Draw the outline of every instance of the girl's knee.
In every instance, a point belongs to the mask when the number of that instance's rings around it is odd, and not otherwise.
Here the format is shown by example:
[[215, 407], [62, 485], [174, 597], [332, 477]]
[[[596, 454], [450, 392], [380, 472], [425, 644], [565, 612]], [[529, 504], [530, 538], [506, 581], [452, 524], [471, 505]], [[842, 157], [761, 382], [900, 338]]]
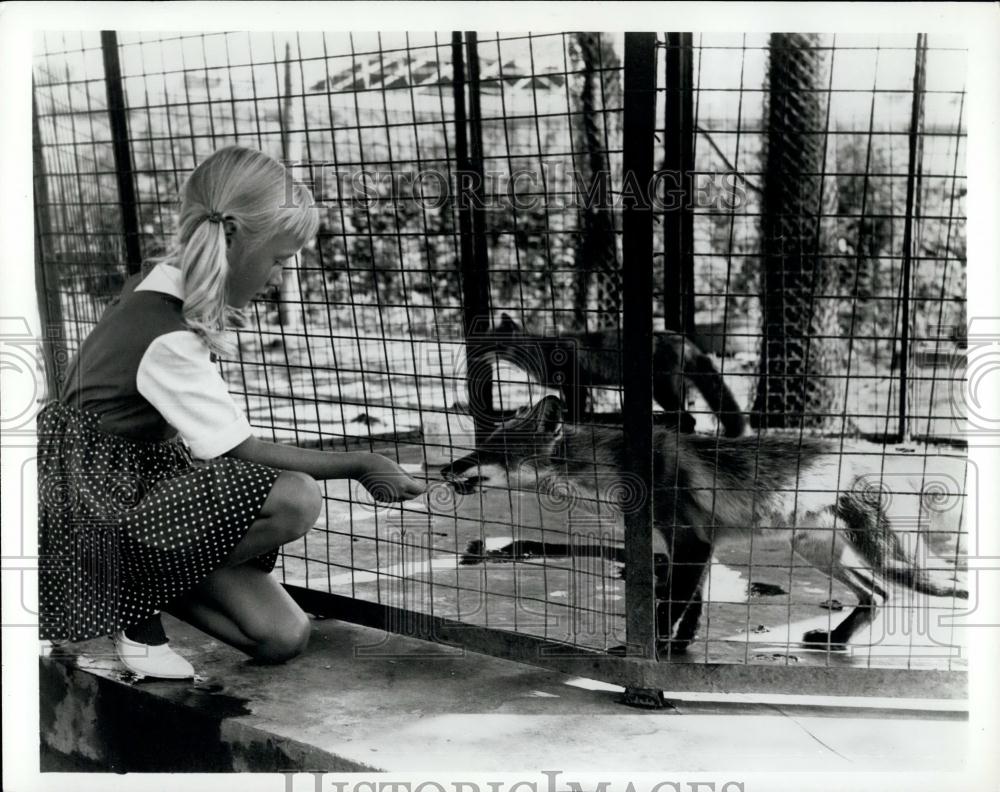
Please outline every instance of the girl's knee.
[[310, 527], [314, 525], [322, 512], [323, 506], [323, 498], [318, 482], [306, 473], [297, 473], [300, 480], [299, 486], [301, 493], [299, 500], [299, 505], [304, 522]]
[[316, 522], [322, 511], [322, 496], [317, 482], [310, 475], [295, 471], [282, 471], [272, 491], [269, 501], [275, 515], [290, 534], [290, 539], [298, 538], [306, 533]]
[[264, 638], [258, 641], [253, 653], [255, 659], [260, 662], [271, 663], [282, 663], [292, 659], [304, 651], [308, 643], [311, 631], [311, 623], [309, 617], [302, 612], [284, 621], [279, 625]]

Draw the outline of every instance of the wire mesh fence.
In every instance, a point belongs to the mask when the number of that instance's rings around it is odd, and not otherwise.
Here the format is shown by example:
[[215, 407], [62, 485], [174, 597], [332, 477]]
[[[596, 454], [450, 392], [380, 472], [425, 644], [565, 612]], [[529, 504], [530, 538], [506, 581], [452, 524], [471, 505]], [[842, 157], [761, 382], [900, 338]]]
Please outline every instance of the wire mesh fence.
[[[788, 530], [687, 558], [674, 546], [653, 498], [633, 516], [589, 491], [442, 477], [441, 470], [483, 446], [496, 422], [553, 394], [564, 401], [567, 434], [588, 437], [589, 480], [631, 464], [655, 487], [664, 432], [713, 439], [717, 473], [736, 467], [723, 435], [740, 435], [754, 465], [767, 458], [749, 439], [827, 437], [837, 467], [859, 467], [863, 484], [881, 496], [903, 543], [921, 538], [946, 576], [961, 575], [966, 460], [961, 449], [965, 282], [965, 51], [938, 37], [664, 34], [649, 40], [655, 70], [645, 91], [622, 34], [522, 34], [44, 33], [37, 42], [34, 83], [36, 229], [50, 322], [61, 329], [64, 356], [73, 352], [122, 283], [170, 238], [182, 180], [211, 151], [234, 142], [271, 153], [314, 189], [321, 230], [287, 270], [281, 287], [255, 303], [234, 356], [218, 363], [260, 437], [333, 451], [361, 447], [387, 454], [432, 483], [427, 498], [378, 509], [352, 481], [324, 481], [325, 515], [305, 539], [283, 548], [280, 575], [315, 609], [392, 625], [527, 660], [573, 651], [633, 654], [659, 622], [661, 649], [682, 602], [668, 603], [684, 563], [698, 582], [697, 634], [684, 654], [665, 645], [674, 685], [705, 686], [697, 667], [793, 669], [796, 677], [729, 676], [736, 687], [803, 684], [835, 689], [841, 680], [805, 669], [953, 671], [965, 667], [959, 636], [936, 617], [961, 612], [954, 596], [896, 600], [855, 649], [801, 645], [799, 633], [824, 627], [858, 592], [790, 554]], [[651, 256], [639, 263], [622, 232], [651, 198]], [[636, 685], [651, 673], [614, 655], [598, 672]], [[637, 272], [649, 278], [649, 320], [644, 328], [634, 300]], [[645, 147], [652, 151], [652, 187], [625, 164]], [[847, 486], [835, 472], [812, 487], [835, 503]], [[656, 120], [648, 135], [637, 124], [637, 108]], [[710, 488], [722, 504], [727, 484], [719, 477]], [[796, 502], [808, 490], [799, 477], [790, 488]], [[635, 384], [645, 381], [650, 398], [635, 400]], [[672, 492], [691, 487], [674, 476]]]

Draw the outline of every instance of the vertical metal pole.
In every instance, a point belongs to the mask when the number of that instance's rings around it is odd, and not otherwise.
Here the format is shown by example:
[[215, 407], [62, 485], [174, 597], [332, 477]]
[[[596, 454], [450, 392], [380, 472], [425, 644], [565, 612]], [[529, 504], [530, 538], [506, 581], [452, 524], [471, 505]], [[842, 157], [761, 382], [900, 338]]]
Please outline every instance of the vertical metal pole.
[[[301, 165], [301, 136], [292, 137], [291, 131], [300, 124], [296, 112], [297, 106], [293, 96], [296, 87], [293, 82], [293, 73], [290, 42], [286, 41], [284, 57], [284, 92], [280, 117], [281, 123], [281, 133], [282, 155], [290, 174], [294, 176], [294, 168]], [[278, 314], [282, 340], [287, 345], [293, 339], [298, 340], [296, 332], [301, 327], [300, 316], [304, 311], [303, 299], [300, 286], [300, 272], [298, 267], [293, 267], [286, 271], [279, 287]]]
[[903, 238], [900, 354], [899, 433], [901, 443], [908, 438], [908, 379], [910, 328], [910, 295], [913, 246], [914, 206], [920, 186], [922, 163], [922, 140], [920, 130], [923, 117], [927, 42], [925, 34], [917, 34], [909, 140], [909, 150], [905, 216]]
[[691, 202], [694, 194], [694, 117], [693, 50], [691, 33], [666, 33], [665, 79], [664, 169], [667, 173], [666, 184], [671, 190], [676, 185], [679, 189], [671, 200], [663, 222], [664, 244], [664, 312], [666, 328], [691, 335], [694, 331], [694, 214]]
[[116, 31], [101, 31], [101, 40], [105, 72], [107, 101], [123, 228], [127, 270], [130, 275], [139, 272], [142, 259], [132, 161], [130, 150], [127, 116], [118, 50]]
[[[464, 53], [462, 33], [456, 31], [452, 33], [453, 89], [455, 109], [456, 197], [458, 201], [464, 326], [470, 407], [475, 424], [477, 442], [482, 441], [493, 430], [492, 379], [492, 363], [485, 355], [485, 338], [490, 328], [489, 279], [484, 210], [483, 144], [482, 139], [478, 51], [476, 33], [466, 32]], [[465, 98], [466, 76], [465, 55], [468, 59], [469, 113], [467, 117]], [[471, 135], [467, 136], [467, 121]]]
[[58, 273], [53, 270], [53, 263], [46, 260], [45, 245], [52, 238], [48, 212], [50, 205], [36, 99], [33, 85], [32, 94], [33, 186], [35, 233], [35, 281], [39, 315], [43, 337], [43, 351], [46, 373], [47, 399], [58, 398], [62, 375], [61, 366], [65, 365], [66, 355], [63, 340], [64, 329]]
[[652, 434], [652, 269], [653, 215], [649, 192], [653, 171], [653, 154], [655, 129], [656, 45], [655, 33], [626, 33], [624, 59], [623, 164], [625, 183], [638, 189], [637, 201], [623, 200], [623, 334], [630, 361], [623, 371], [625, 470], [633, 486], [641, 489], [643, 494], [638, 507], [627, 510], [625, 517], [626, 608], [627, 653], [633, 656], [655, 658], [655, 611], [652, 542], [653, 509], [652, 488], [653, 457]]

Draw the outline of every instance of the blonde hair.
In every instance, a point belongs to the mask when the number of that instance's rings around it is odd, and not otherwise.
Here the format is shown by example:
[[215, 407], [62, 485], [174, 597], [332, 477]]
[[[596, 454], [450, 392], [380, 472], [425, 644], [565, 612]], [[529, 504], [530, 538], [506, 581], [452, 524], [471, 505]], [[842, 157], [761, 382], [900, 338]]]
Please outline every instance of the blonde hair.
[[228, 326], [243, 326], [245, 319], [242, 311], [228, 305], [227, 285], [230, 267], [227, 259], [226, 224], [231, 221], [243, 234], [247, 245], [251, 247], [280, 233], [287, 233], [295, 239], [299, 248], [316, 235], [319, 223], [311, 191], [301, 183], [293, 181], [287, 169], [274, 159], [260, 151], [238, 146], [228, 146], [215, 151], [190, 174], [182, 189], [177, 233], [170, 251], [150, 263], [168, 263], [181, 269], [185, 293], [183, 315], [188, 327], [202, 337], [214, 353], [232, 353], [233, 345], [224, 338]]

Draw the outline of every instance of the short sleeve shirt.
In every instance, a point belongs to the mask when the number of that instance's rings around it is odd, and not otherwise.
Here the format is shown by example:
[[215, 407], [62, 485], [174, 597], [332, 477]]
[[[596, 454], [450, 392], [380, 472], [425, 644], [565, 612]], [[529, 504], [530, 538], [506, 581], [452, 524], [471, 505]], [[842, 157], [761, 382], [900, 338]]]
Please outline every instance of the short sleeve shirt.
[[[196, 458], [210, 459], [229, 451], [252, 435], [252, 430], [244, 414], [234, 401], [211, 356], [210, 350], [200, 336], [190, 330], [184, 329], [165, 333], [156, 337], [149, 345], [140, 360], [136, 376], [136, 389], [177, 432]], [[180, 270], [165, 264], [158, 264], [136, 288], [135, 292], [158, 291], [183, 300], [183, 284]]]

